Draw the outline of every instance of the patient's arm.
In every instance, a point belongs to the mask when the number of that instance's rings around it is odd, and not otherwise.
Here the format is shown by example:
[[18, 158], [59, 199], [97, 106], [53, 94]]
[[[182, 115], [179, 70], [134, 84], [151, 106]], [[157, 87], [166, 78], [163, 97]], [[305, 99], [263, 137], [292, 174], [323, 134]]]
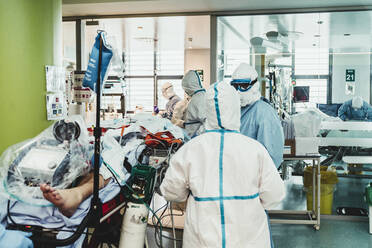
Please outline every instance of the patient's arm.
[[[72, 188], [68, 189], [58, 190], [46, 184], [42, 184], [40, 187], [41, 190], [45, 199], [49, 201], [55, 205], [64, 216], [70, 217], [73, 215], [80, 204], [93, 193], [93, 173], [88, 174], [80, 183], [77, 187]], [[100, 189], [107, 185], [110, 179], [104, 180], [100, 174], [99, 179], [99, 189]]]

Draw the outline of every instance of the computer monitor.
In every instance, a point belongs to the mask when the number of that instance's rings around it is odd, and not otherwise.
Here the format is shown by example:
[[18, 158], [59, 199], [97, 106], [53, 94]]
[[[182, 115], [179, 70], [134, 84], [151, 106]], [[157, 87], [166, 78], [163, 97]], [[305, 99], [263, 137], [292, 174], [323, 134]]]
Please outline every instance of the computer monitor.
[[294, 103], [301, 102], [309, 102], [309, 86], [295, 86], [293, 89], [293, 101]]

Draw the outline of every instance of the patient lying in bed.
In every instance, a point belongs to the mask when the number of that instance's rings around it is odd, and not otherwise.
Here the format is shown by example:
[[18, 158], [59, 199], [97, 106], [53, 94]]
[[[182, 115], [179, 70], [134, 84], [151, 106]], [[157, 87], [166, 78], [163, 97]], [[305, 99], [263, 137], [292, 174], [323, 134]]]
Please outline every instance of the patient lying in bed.
[[[72, 118], [49, 128], [33, 139], [27, 141], [10, 148], [1, 156], [0, 163], [3, 169], [0, 173], [0, 195], [10, 199], [10, 210], [15, 219], [25, 224], [35, 224], [42, 225], [46, 224], [51, 227], [72, 226], [80, 221], [88, 211], [90, 199], [93, 192], [93, 179], [91, 161], [93, 154], [93, 146], [90, 142], [84, 122], [80, 119]], [[171, 131], [176, 138], [183, 138], [183, 133], [181, 129], [173, 125], [167, 120], [151, 117], [146, 117], [139, 120], [126, 129], [122, 138], [119, 130], [109, 130], [102, 139], [102, 159], [99, 179], [100, 197], [103, 202], [112, 199], [120, 190], [120, 186], [116, 184], [117, 180], [122, 186], [131, 175], [123, 165], [125, 160], [128, 166], [133, 166], [138, 163], [138, 156], [144, 149], [143, 138], [140, 133], [140, 126], [144, 126], [153, 133], [166, 130]], [[26, 211], [27, 219], [20, 216]], [[116, 180], [112, 180], [113, 174], [116, 175]], [[40, 215], [42, 208], [45, 213]], [[42, 154], [42, 159], [37, 155]], [[39, 216], [31, 216], [35, 213]]]

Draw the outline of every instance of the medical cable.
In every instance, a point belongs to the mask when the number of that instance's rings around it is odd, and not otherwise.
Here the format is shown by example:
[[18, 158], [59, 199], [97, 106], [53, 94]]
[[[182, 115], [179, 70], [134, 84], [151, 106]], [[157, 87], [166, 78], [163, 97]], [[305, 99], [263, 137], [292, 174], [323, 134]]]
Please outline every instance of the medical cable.
[[[155, 230], [155, 241], [158, 247], [163, 247], [161, 246], [160, 246], [158, 240], [162, 240], [162, 238], [165, 238], [171, 240], [175, 240], [179, 242], [182, 242], [182, 239], [173, 238], [162, 234], [162, 229], [160, 232], [158, 229], [158, 224], [162, 224], [163, 223], [163, 219], [167, 217], [171, 216], [171, 214], [165, 214], [165, 213], [169, 206], [168, 207], [169, 202], [167, 202], [167, 204], [157, 210], [158, 211], [165, 206], [167, 206], [167, 208], [163, 210], [162, 214], [160, 216], [161, 223], [157, 223], [153, 221]], [[173, 216], [183, 216], [184, 214], [183, 210], [180, 210], [183, 212], [180, 214], [173, 214]]]
[[[160, 232], [162, 232], [162, 226], [161, 221], [158, 216], [157, 216], [155, 211], [142, 199], [140, 197], [128, 184], [124, 183], [124, 185], [122, 186], [117, 179], [115, 175], [110, 169], [109, 167], [105, 167], [108, 168], [112, 175], [115, 179], [115, 180], [119, 186], [119, 187], [124, 188], [124, 186], [128, 188], [131, 192], [132, 190], [132, 194], [136, 195], [138, 197], [138, 201], [139, 199], [153, 215], [158, 221], [159, 224], [160, 222]], [[162, 247], [162, 241], [160, 238], [160, 247]]]

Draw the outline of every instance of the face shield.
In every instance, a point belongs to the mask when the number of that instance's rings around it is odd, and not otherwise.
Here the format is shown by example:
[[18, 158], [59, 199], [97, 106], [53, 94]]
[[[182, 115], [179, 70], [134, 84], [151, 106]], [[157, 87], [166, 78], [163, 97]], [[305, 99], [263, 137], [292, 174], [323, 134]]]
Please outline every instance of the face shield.
[[232, 80], [230, 84], [238, 91], [241, 92], [245, 92], [249, 91], [252, 87], [257, 81], [257, 79], [256, 79], [252, 81], [249, 79], [239, 79], [237, 80]]

